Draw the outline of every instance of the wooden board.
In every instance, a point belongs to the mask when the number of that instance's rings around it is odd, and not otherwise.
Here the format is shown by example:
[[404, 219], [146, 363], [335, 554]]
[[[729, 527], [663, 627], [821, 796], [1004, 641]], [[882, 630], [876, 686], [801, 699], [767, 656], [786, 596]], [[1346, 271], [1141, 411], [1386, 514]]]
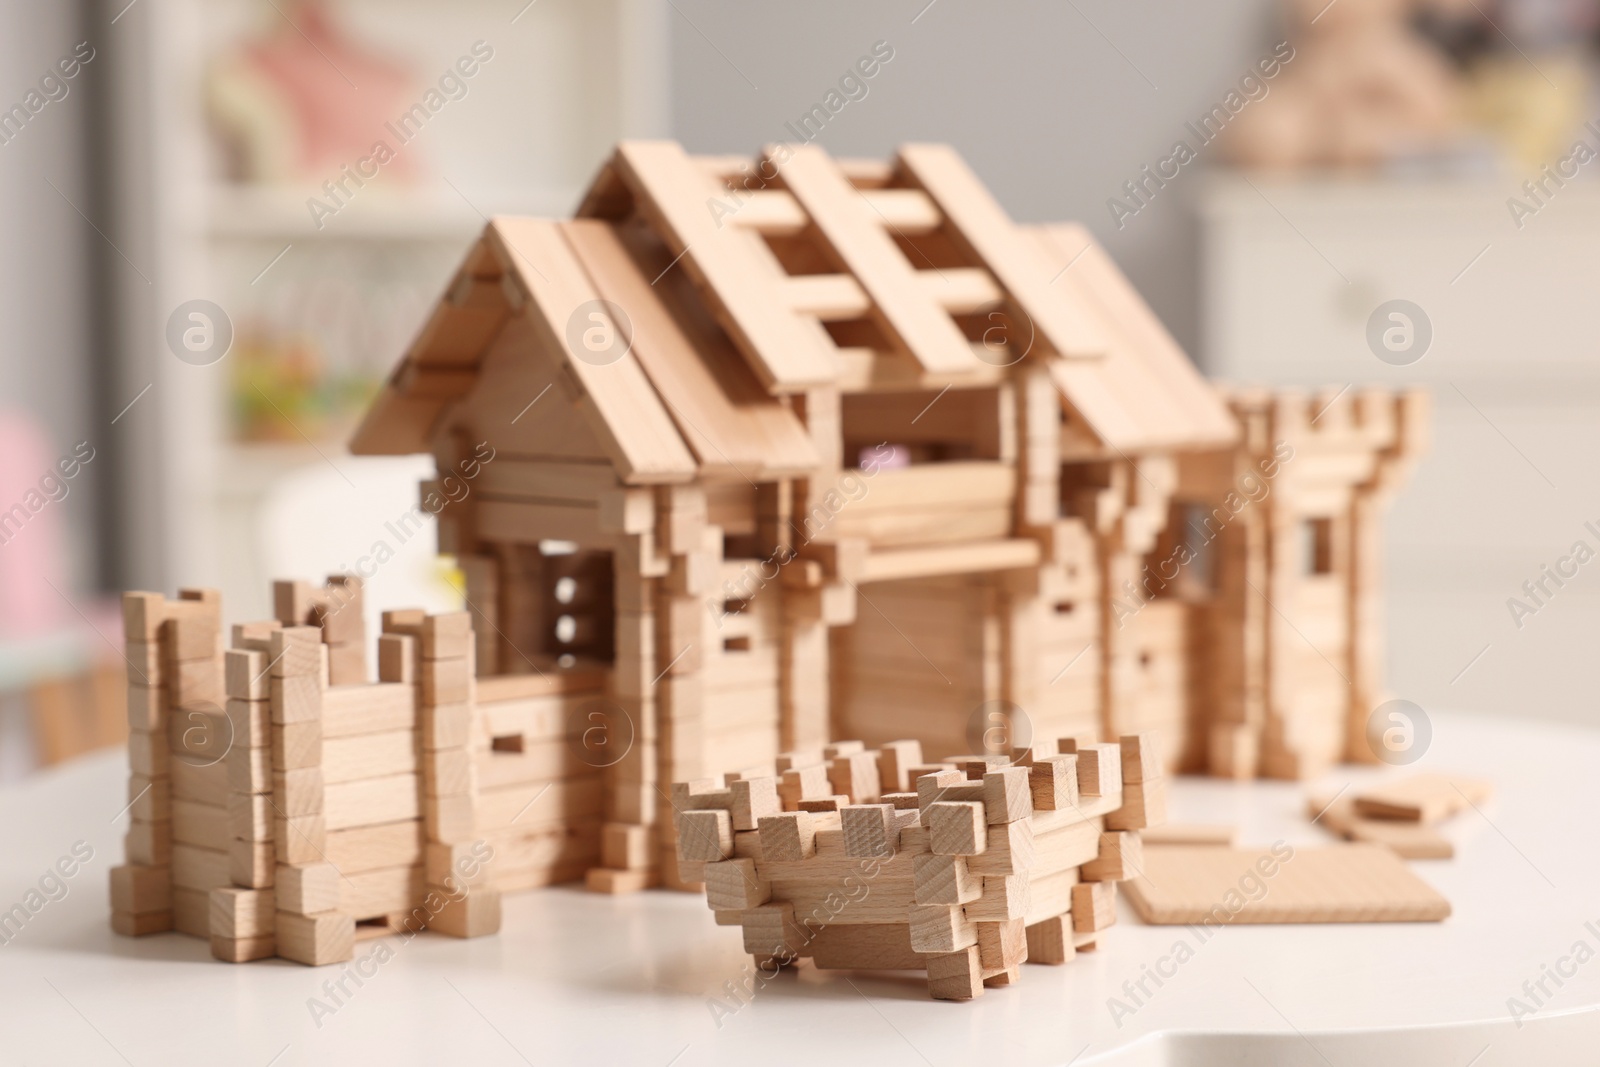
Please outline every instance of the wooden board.
[[1356, 793], [1354, 797], [1354, 811], [1367, 819], [1385, 819], [1425, 823], [1433, 823], [1486, 801], [1492, 793], [1492, 787], [1484, 780], [1425, 773], [1383, 783]]
[[1189, 924], [1438, 921], [1450, 915], [1450, 902], [1412, 873], [1396, 853], [1375, 844], [1351, 844], [1317, 848], [1295, 848], [1286, 859], [1267, 850], [1220, 848], [1209, 846], [1162, 846], [1146, 848], [1143, 875], [1125, 884], [1126, 893], [1143, 922], [1159, 925]]
[[1348, 840], [1386, 846], [1406, 859], [1448, 859], [1454, 856], [1453, 844], [1435, 829], [1424, 824], [1397, 820], [1364, 818], [1355, 812], [1354, 798], [1347, 795], [1338, 797], [1312, 794], [1308, 799], [1308, 815], [1331, 832]]

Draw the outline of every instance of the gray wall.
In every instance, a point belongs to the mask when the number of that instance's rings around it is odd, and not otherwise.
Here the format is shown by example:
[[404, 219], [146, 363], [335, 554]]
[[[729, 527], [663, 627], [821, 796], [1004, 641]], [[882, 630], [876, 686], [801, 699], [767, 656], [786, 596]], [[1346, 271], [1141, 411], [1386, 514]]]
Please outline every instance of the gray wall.
[[1192, 354], [1198, 341], [1194, 235], [1183, 200], [1194, 175], [1187, 170], [1119, 232], [1105, 204], [1142, 166], [1168, 155], [1185, 122], [1207, 111], [1270, 45], [1276, 5], [1270, 0], [1231, 0], [1202, 4], [1175, 0], [976, 3], [966, 0], [898, 0], [863, 4], [836, 0], [790, 5], [713, 0], [672, 0], [672, 132], [693, 151], [751, 153], [764, 142], [796, 139], [785, 127], [820, 102], [845, 71], [880, 38], [894, 47], [894, 58], [868, 83], [868, 95], [843, 107], [816, 140], [834, 154], [885, 156], [901, 141], [934, 140], [954, 143], [1018, 221], [1077, 219], [1089, 225]]
[[[98, 215], [88, 161], [94, 75], [104, 63], [106, 38], [96, 36], [96, 58], [69, 83], [66, 97], [48, 102], [9, 143], [0, 143], [0, 230], [5, 246], [0, 258], [0, 407], [29, 413], [46, 427], [53, 455], [68, 453], [76, 441], [91, 440], [98, 460], [107, 453], [107, 435], [100, 432], [92, 374], [94, 257], [116, 255], [79, 213]], [[22, 103], [26, 94], [87, 36], [77, 3], [0, 0], [0, 112]], [[85, 468], [60, 506], [80, 587], [95, 584], [99, 568], [95, 553], [96, 484], [107, 464], [102, 460]]]

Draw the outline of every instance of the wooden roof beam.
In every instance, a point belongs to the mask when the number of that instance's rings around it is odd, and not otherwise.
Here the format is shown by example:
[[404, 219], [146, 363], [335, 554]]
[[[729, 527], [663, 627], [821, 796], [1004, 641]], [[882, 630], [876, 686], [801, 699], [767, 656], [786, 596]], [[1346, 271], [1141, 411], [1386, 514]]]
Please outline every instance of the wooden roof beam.
[[975, 260], [987, 266], [1007, 293], [1020, 319], [1031, 321], [1050, 347], [1063, 357], [1100, 357], [1107, 352], [1108, 342], [1091, 318], [1051, 285], [1058, 274], [1033, 241], [1020, 231], [961, 157], [947, 145], [903, 145], [898, 156], [905, 176], [930, 197], [947, 221], [946, 232]]

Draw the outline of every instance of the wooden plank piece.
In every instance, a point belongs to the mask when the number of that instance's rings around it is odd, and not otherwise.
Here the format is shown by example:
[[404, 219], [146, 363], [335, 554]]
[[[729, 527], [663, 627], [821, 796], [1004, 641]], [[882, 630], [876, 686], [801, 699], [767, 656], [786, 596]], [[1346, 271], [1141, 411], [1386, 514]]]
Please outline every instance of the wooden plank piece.
[[1159, 925], [1190, 924], [1439, 921], [1451, 914], [1450, 902], [1414, 874], [1394, 852], [1377, 845], [1351, 844], [1317, 848], [1279, 846], [1274, 850], [1220, 848], [1209, 846], [1164, 846], [1145, 849], [1144, 875], [1125, 883], [1126, 893], [1143, 922]]

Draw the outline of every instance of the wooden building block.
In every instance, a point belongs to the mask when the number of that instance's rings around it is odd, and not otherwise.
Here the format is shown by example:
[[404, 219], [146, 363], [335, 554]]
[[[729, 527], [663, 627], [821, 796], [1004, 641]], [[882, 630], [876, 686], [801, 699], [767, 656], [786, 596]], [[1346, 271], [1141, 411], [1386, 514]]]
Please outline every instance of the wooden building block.
[[415, 638], [408, 635], [384, 633], [378, 640], [379, 681], [385, 682], [416, 684], [416, 667]]
[[1073, 928], [1076, 933], [1090, 933], [1104, 929], [1114, 924], [1116, 919], [1115, 903], [1116, 883], [1108, 881], [1096, 881], [1077, 884], [1072, 888], [1072, 906]]
[[968, 866], [972, 872], [987, 875], [1025, 874], [1032, 865], [1035, 854], [1035, 833], [1031, 820], [987, 826], [986, 844], [980, 853], [971, 857]]
[[805, 799], [799, 802], [799, 811], [811, 813], [818, 813], [837, 812], [850, 803], [849, 797], [842, 795], [837, 795]]
[[424, 660], [453, 659], [462, 659], [466, 657], [471, 646], [472, 622], [470, 612], [432, 614], [423, 620], [421, 630], [420, 655]]
[[275, 933], [235, 939], [230, 939], [212, 935], [209, 940], [212, 957], [223, 962], [242, 963], [278, 956]]
[[[762, 859], [768, 862], [798, 862], [815, 856], [816, 820], [811, 812], [798, 811], [781, 813], [763, 817], [758, 825]], [[731, 826], [729, 848], [731, 852]]]
[[678, 818], [677, 854], [685, 861], [712, 863], [727, 859], [733, 855], [733, 824], [731, 814], [728, 810], [694, 810], [682, 812]]
[[1024, 918], [1032, 907], [1032, 891], [1030, 877], [1024, 873], [1007, 875], [982, 875], [981, 880], [982, 887], [978, 899], [966, 905], [965, 910], [968, 918], [974, 921], [1005, 921]]
[[351, 916], [335, 912], [307, 915], [280, 911], [276, 913], [275, 936], [278, 953], [281, 957], [305, 964], [317, 966], [350, 960], [353, 956], [355, 924]]
[[982, 995], [983, 988], [982, 971], [978, 947], [974, 944], [956, 952], [935, 954], [928, 957], [927, 970], [930, 996], [935, 999], [958, 1000], [972, 999]]
[[926, 810], [932, 852], [939, 855], [970, 856], [982, 853], [988, 846], [984, 805], [978, 801], [940, 801], [932, 804]]
[[986, 791], [981, 779], [975, 782], [967, 778], [966, 774], [959, 770], [945, 770], [918, 777], [916, 783], [920, 806], [925, 811], [934, 803], [946, 801], [955, 802], [984, 802]]
[[333, 910], [340, 905], [341, 877], [339, 871], [330, 863], [323, 862], [300, 866], [278, 866], [275, 883], [276, 907], [279, 911], [303, 915], [310, 915]]
[[164, 912], [172, 909], [172, 891], [171, 872], [169, 867], [124, 866], [111, 868], [111, 902], [113, 911], [131, 913]]
[[321, 677], [324, 660], [320, 632], [316, 627], [298, 625], [283, 627], [271, 633], [269, 649], [270, 675], [274, 678], [303, 677]]
[[758, 829], [760, 818], [777, 813], [782, 809], [777, 790], [778, 779], [769, 775], [732, 781], [730, 785], [732, 824], [735, 830], [745, 831]]
[[302, 865], [323, 861], [327, 844], [327, 830], [324, 816], [319, 815], [289, 817], [275, 816], [273, 826], [273, 843], [277, 862], [283, 864]]
[[271, 887], [274, 883], [276, 869], [277, 849], [271, 840], [260, 841], [235, 839], [229, 842], [228, 858], [230, 879], [236, 886], [259, 889]]
[[209, 899], [210, 934], [214, 938], [220, 937], [227, 940], [274, 936], [276, 927], [275, 897], [273, 889], [248, 889], [229, 886], [212, 889]]
[[1106, 815], [1106, 827], [1113, 830], [1138, 830], [1164, 822], [1166, 818], [1166, 792], [1164, 779], [1155, 779], [1126, 786], [1123, 790], [1123, 806]]
[[311, 720], [271, 725], [271, 745], [274, 770], [283, 771], [320, 767], [323, 759], [323, 733], [320, 718]]
[[1030, 776], [1029, 783], [1033, 809], [1044, 811], [1065, 810], [1079, 806], [1079, 787], [1077, 775], [1077, 755], [1070, 754], [1044, 757], [1033, 762], [1029, 768]]
[[795, 953], [805, 943], [806, 933], [796, 921], [794, 904], [785, 902], [773, 902], [743, 911], [741, 922], [745, 952], [758, 957], [769, 957]]
[[137, 937], [155, 933], [169, 931], [175, 928], [174, 912], [170, 909], [165, 910], [142, 912], [129, 912], [114, 910], [111, 917], [111, 925], [114, 932], [120, 935]]
[[1154, 730], [1140, 733], [1125, 735], [1119, 739], [1121, 770], [1121, 778], [1124, 783], [1139, 783], [1164, 776], [1165, 766], [1159, 743], [1159, 736]]
[[1028, 926], [1026, 930], [1028, 957], [1029, 962], [1043, 964], [1062, 964], [1075, 957], [1074, 936], [1071, 914], [1050, 917]]
[[1081, 867], [1081, 876], [1086, 881], [1126, 881], [1142, 873], [1143, 849], [1139, 834], [1130, 832], [1109, 832], [1099, 835], [1099, 857]]
[[985, 972], [996, 969], [1008, 970], [1028, 960], [1028, 940], [1024, 919], [1020, 918], [997, 922], [978, 922], [977, 930], [980, 964]]
[[1382, 783], [1357, 792], [1354, 797], [1355, 812], [1365, 818], [1430, 823], [1437, 822], [1468, 808], [1486, 802], [1492, 793], [1492, 787], [1483, 780], [1424, 773]]
[[602, 826], [601, 841], [601, 864], [616, 869], [644, 869], [653, 865], [654, 847], [654, 835], [651, 827], [618, 823], [607, 823]]
[[1011, 766], [988, 771], [983, 777], [986, 820], [989, 824], [1012, 823], [1028, 818], [1032, 813], [1030, 768]]
[[915, 740], [899, 740], [886, 743], [879, 748], [878, 766], [881, 793], [903, 792], [915, 789], [915, 780], [910, 775], [911, 770], [923, 764], [921, 744]]
[[1091, 797], [1106, 796], [1116, 792], [1122, 787], [1120, 746], [1113, 744], [1079, 744], [1071, 740], [1062, 740], [1063, 751], [1067, 751], [1070, 744], [1072, 754], [1077, 755], [1077, 773], [1079, 789], [1082, 796]]
[[957, 906], [912, 904], [908, 910], [911, 943], [914, 950], [924, 953], [946, 953], [956, 951], [977, 943], [977, 926], [967, 919], [962, 908]]
[[830, 763], [829, 778], [835, 793], [848, 795], [853, 803], [859, 804], [875, 802], [882, 792], [877, 752], [861, 751], [835, 756]]
[[269, 660], [265, 652], [238, 648], [225, 651], [225, 690], [227, 698], [254, 701], [266, 701], [269, 697], [269, 686], [267, 668]]
[[705, 864], [702, 872], [709, 906], [715, 911], [748, 909], [766, 903], [771, 897], [770, 883], [760, 878], [754, 861], [749, 859], [731, 859]]
[[917, 904], [963, 905], [978, 899], [983, 889], [981, 878], [971, 875], [964, 857], [929, 853], [913, 856], [914, 884], [914, 899]]
[[846, 856], [862, 858], [893, 856], [898, 844], [898, 831], [894, 822], [894, 806], [886, 804], [852, 804], [840, 809]]
[[459, 896], [445, 895], [450, 892], [442, 887], [430, 887], [430, 891], [445, 897], [446, 904], [428, 920], [429, 929], [457, 938], [471, 938], [495, 934], [500, 930], [502, 913], [500, 893], [492, 889], [477, 888]]
[[827, 766], [819, 763], [811, 765], [781, 769], [778, 790], [782, 809], [786, 811], [797, 811], [801, 800], [810, 799], [832, 795]]
[[[1430, 824], [1406, 820], [1365, 818], [1355, 812], [1355, 798], [1346, 794], [1341, 796], [1313, 795], [1309, 798], [1308, 817], [1333, 833], [1352, 841], [1384, 845], [1406, 859], [1448, 859], [1454, 856], [1453, 843]], [[1147, 842], [1151, 842], [1151, 830], [1143, 833]], [[1220, 843], [1229, 845], [1233, 843], [1231, 838]], [[1186, 844], [1207, 842], [1177, 841]]]

